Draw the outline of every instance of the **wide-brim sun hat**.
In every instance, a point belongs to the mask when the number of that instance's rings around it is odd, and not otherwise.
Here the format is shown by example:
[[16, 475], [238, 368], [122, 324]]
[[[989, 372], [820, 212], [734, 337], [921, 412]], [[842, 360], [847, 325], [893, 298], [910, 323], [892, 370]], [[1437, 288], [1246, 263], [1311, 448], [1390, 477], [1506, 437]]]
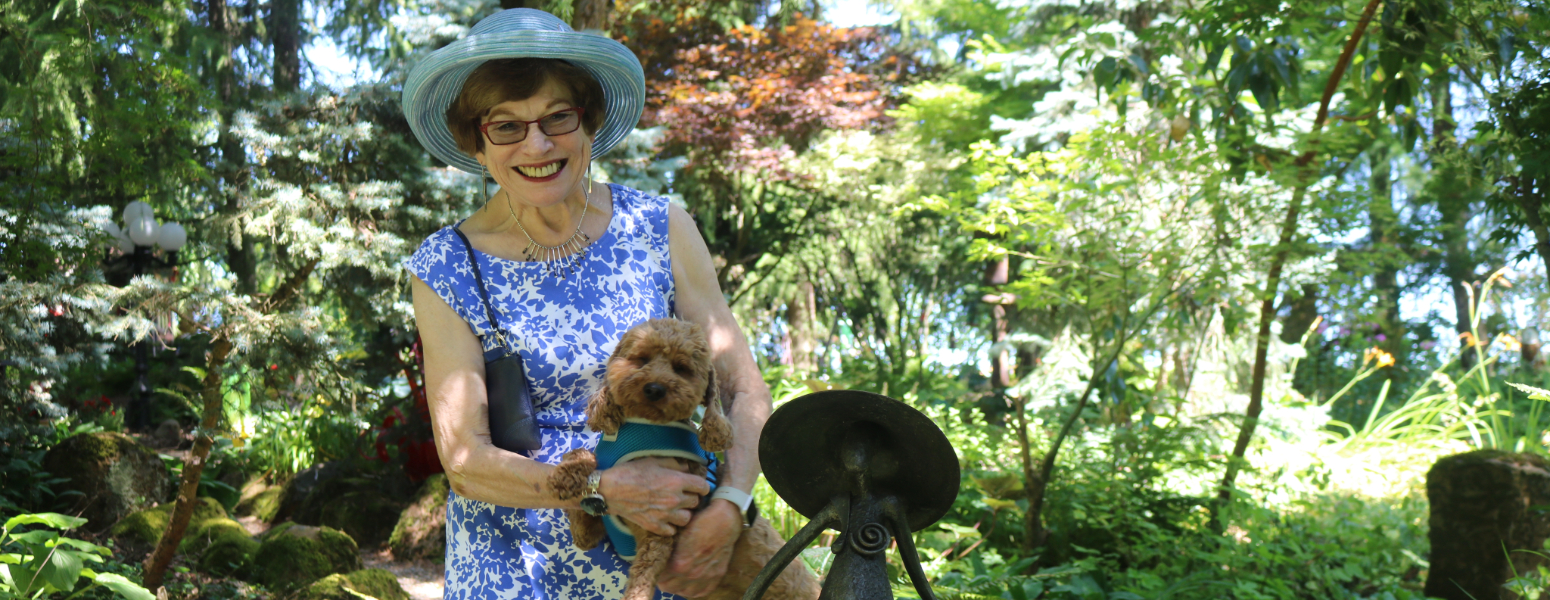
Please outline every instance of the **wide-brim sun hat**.
[[438, 159], [470, 173], [482, 173], [482, 164], [460, 150], [446, 123], [446, 110], [459, 95], [468, 76], [480, 65], [489, 60], [527, 57], [565, 60], [587, 71], [602, 87], [606, 112], [603, 123], [596, 132], [591, 154], [594, 159], [613, 148], [633, 130], [643, 113], [645, 93], [644, 73], [638, 58], [620, 42], [589, 32], [577, 32], [557, 17], [536, 9], [516, 8], [499, 11], [483, 19], [471, 29], [468, 36], [435, 51], [412, 68], [404, 88], [402, 106], [417, 139]]

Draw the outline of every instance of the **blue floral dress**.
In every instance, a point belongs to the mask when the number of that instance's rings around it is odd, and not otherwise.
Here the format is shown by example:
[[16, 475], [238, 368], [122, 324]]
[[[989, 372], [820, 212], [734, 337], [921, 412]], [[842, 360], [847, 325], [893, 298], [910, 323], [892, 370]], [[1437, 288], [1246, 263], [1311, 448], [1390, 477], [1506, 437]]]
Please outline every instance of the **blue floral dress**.
[[[562, 280], [545, 275], [539, 263], [513, 261], [474, 251], [501, 328], [506, 329], [524, 362], [543, 444], [532, 458], [552, 465], [571, 449], [597, 447], [600, 435], [585, 428], [584, 406], [601, 384], [607, 361], [622, 335], [637, 323], [673, 315], [674, 288], [669, 251], [667, 200], [612, 184], [614, 214], [605, 233], [591, 245], [578, 271]], [[446, 517], [445, 600], [501, 599], [578, 600], [621, 598], [629, 567], [607, 540], [587, 552], [574, 547], [566, 516], [560, 510], [508, 508], [451, 494]], [[408, 261], [407, 268], [446, 301], [482, 339], [488, 353], [497, 343], [483, 308], [465, 248], [450, 226], [430, 235]], [[659, 592], [659, 599], [678, 598]]]

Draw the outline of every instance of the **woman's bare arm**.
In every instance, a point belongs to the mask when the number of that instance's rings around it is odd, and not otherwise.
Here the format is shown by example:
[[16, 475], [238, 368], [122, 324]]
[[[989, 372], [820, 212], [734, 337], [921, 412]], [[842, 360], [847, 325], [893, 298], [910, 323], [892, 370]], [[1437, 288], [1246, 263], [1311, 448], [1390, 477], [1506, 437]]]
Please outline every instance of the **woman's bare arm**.
[[[578, 500], [560, 501], [546, 483], [553, 467], [495, 447], [490, 436], [482, 347], [468, 325], [444, 300], [417, 277], [411, 281], [416, 320], [424, 349], [426, 388], [435, 442], [452, 490], [461, 496], [502, 506], [530, 508], [577, 508]], [[703, 478], [674, 471], [643, 460], [605, 470], [599, 491], [608, 500], [611, 512], [627, 517], [653, 531], [667, 535], [690, 520], [688, 508], [697, 504], [698, 496], [709, 492]]]
[[[679, 206], [669, 205], [669, 232], [678, 317], [699, 325], [707, 335], [715, 368], [726, 393], [727, 413], [732, 426], [733, 444], [726, 451], [726, 463], [721, 466], [719, 484], [751, 493], [760, 471], [757, 449], [760, 433], [771, 411], [771, 396], [746, 340], [719, 287], [708, 249], [691, 216]], [[699, 513], [680, 536], [668, 571], [659, 578], [660, 589], [693, 598], [708, 594], [724, 575], [732, 548], [742, 531], [742, 516], [730, 502], [715, 502]]]

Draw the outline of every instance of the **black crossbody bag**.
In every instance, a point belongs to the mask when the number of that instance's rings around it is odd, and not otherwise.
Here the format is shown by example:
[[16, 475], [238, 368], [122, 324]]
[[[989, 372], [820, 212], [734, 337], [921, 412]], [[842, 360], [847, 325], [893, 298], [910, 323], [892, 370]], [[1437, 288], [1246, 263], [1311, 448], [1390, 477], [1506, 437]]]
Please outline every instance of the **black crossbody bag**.
[[491, 330], [496, 337], [498, 346], [497, 352], [506, 354], [492, 360], [486, 353], [485, 375], [490, 431], [493, 444], [501, 449], [526, 455], [540, 447], [541, 442], [530, 392], [526, 381], [524, 366], [519, 353], [508, 345], [505, 332], [499, 326], [471, 244], [465, 234], [454, 226], [453, 230], [464, 244]]

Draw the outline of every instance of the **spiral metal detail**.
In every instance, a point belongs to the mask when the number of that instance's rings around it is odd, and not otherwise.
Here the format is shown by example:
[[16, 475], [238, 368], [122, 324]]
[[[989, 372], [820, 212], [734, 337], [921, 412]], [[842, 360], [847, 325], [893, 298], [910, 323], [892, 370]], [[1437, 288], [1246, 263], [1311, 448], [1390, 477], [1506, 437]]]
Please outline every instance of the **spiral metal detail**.
[[890, 531], [883, 525], [876, 522], [871, 522], [854, 529], [848, 537], [849, 546], [854, 551], [863, 556], [869, 556], [874, 555], [887, 549], [891, 541]]

